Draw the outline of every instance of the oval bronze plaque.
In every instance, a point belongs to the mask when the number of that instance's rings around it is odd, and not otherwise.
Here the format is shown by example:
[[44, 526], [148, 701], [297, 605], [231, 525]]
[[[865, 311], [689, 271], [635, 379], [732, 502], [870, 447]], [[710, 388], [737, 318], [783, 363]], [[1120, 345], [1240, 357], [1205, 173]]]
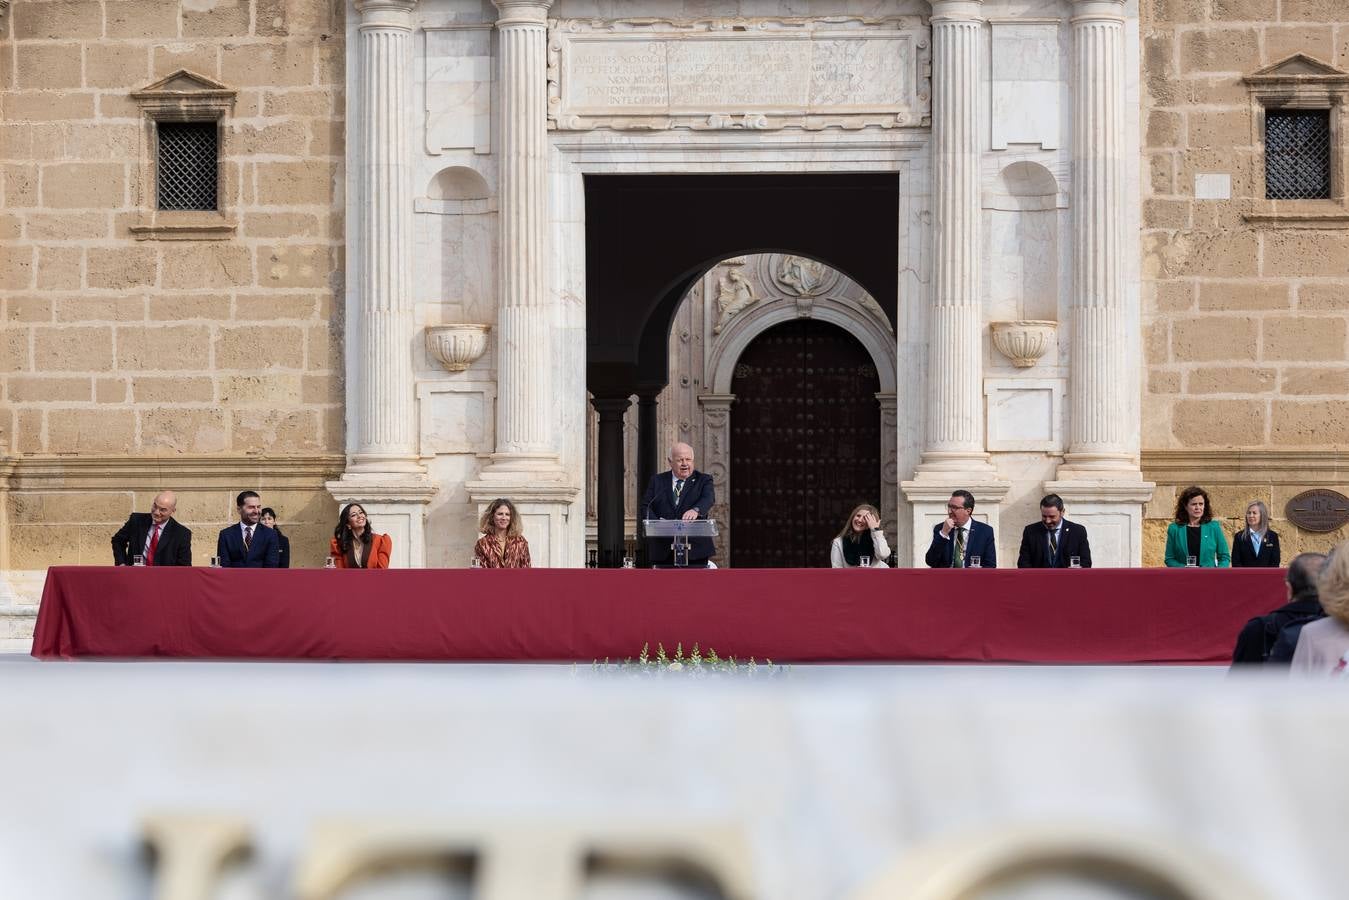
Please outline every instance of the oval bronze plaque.
[[1302, 493], [1291, 499], [1286, 506], [1285, 511], [1286, 518], [1302, 529], [1310, 532], [1323, 533], [1334, 531], [1349, 522], [1349, 497], [1330, 489], [1314, 489]]

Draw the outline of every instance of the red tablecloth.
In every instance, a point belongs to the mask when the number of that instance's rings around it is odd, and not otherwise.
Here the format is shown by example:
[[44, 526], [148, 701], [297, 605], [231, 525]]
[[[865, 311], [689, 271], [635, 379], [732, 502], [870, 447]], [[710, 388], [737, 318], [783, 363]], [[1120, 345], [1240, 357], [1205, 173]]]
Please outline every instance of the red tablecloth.
[[779, 662], [944, 661], [1069, 663], [1218, 663], [1228, 661], [1236, 633], [1247, 619], [1283, 603], [1282, 570], [747, 570], [693, 571], [601, 570], [410, 570], [376, 571], [54, 567], [48, 571], [32, 652], [39, 658], [118, 657], [508, 661], [582, 661], [636, 657], [644, 644], [712, 648], [722, 655]]

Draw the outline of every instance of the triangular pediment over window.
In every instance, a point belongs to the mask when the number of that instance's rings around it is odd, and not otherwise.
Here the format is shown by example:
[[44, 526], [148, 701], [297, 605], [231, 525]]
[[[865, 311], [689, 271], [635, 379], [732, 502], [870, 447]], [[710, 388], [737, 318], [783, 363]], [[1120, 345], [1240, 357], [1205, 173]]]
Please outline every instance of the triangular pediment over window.
[[1250, 83], [1268, 83], [1289, 80], [1308, 81], [1332, 81], [1349, 80], [1349, 74], [1313, 57], [1299, 53], [1291, 56], [1279, 62], [1256, 71], [1244, 79]]
[[237, 92], [226, 85], [183, 68], [131, 94], [133, 98], [139, 99], [162, 98], [208, 97], [234, 96]]

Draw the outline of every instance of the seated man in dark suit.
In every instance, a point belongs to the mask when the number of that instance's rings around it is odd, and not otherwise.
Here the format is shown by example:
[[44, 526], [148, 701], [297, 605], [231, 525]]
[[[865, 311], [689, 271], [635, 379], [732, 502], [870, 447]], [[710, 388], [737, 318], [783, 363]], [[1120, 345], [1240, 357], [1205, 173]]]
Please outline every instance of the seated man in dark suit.
[[1041, 522], [1028, 525], [1024, 530], [1017, 562], [1017, 568], [1069, 568], [1074, 557], [1078, 558], [1081, 568], [1092, 568], [1092, 562], [1088, 536], [1084, 527], [1063, 518], [1063, 500], [1056, 494], [1047, 494], [1040, 502]]
[[1245, 664], [1290, 664], [1302, 626], [1326, 615], [1319, 602], [1317, 579], [1327, 559], [1324, 553], [1303, 553], [1295, 557], [1290, 563], [1285, 575], [1286, 603], [1269, 614], [1252, 618], [1247, 622], [1238, 635], [1232, 658], [1233, 667]]
[[229, 526], [220, 532], [217, 545], [217, 553], [222, 567], [277, 568], [279, 564], [279, 545], [275, 531], [259, 522], [262, 509], [258, 493], [245, 490], [237, 496], [236, 501], [240, 520], [238, 524]]
[[948, 517], [933, 528], [932, 542], [925, 556], [927, 566], [933, 568], [969, 568], [973, 559], [978, 559], [980, 568], [996, 568], [996, 549], [993, 529], [988, 525], [971, 519], [976, 500], [970, 492], [963, 490], [955, 490], [947, 506]]
[[115, 565], [132, 565], [136, 555], [144, 556], [145, 566], [191, 566], [191, 531], [172, 518], [176, 510], [176, 495], [170, 491], [164, 491], [155, 496], [149, 513], [132, 513], [127, 521], [111, 539]]
[[[688, 521], [707, 517], [714, 503], [714, 490], [712, 477], [694, 470], [694, 452], [688, 444], [676, 443], [670, 450], [670, 470], [654, 475], [643, 496], [640, 509], [643, 519], [681, 519]], [[689, 567], [705, 567], [715, 550], [712, 538], [692, 538], [689, 542]], [[648, 557], [652, 565], [669, 565], [673, 562], [672, 538], [648, 538]]]

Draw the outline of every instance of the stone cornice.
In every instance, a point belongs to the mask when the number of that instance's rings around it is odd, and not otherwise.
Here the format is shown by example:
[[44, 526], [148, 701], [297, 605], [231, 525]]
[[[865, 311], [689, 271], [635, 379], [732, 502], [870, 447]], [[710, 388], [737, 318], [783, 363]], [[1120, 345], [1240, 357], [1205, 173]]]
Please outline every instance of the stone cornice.
[[1262, 482], [1276, 484], [1349, 484], [1349, 452], [1332, 450], [1285, 450], [1203, 449], [1199, 450], [1143, 450], [1140, 457], [1142, 474], [1148, 480], [1165, 484], [1198, 481], [1207, 484]]
[[8, 489], [12, 491], [37, 490], [73, 491], [95, 489], [147, 490], [171, 487], [181, 491], [192, 489], [289, 488], [316, 488], [318, 483], [342, 474], [347, 459], [341, 455], [322, 455], [271, 457], [169, 457], [159, 458], [83, 455], [78, 457], [54, 456], [20, 457], [5, 461], [9, 471]]

